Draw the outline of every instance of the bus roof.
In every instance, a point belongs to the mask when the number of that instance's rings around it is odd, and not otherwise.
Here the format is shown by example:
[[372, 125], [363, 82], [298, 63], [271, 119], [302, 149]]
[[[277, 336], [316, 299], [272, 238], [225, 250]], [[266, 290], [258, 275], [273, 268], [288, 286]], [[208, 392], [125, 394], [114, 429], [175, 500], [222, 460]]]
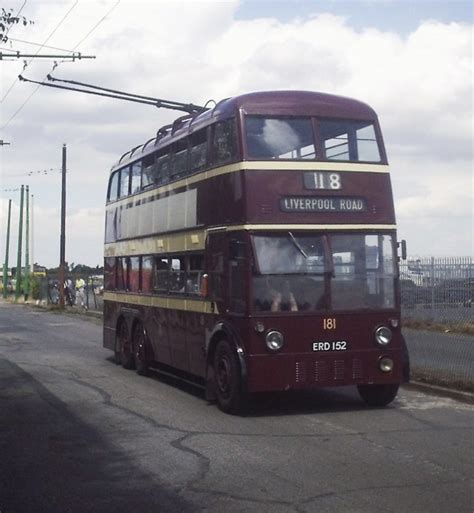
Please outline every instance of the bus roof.
[[[230, 115], [239, 110], [247, 114], [262, 115], [299, 115], [353, 119], [375, 120], [377, 116], [374, 110], [367, 105], [357, 100], [345, 97], [323, 93], [306, 91], [283, 91], [254, 92], [234, 97], [223, 101], [216, 107], [220, 112]], [[207, 112], [201, 115], [205, 116]]]
[[158, 129], [157, 136], [125, 153], [116, 164], [112, 167], [112, 171], [145, 155], [168, 143], [172, 140], [176, 140], [219, 120], [235, 116], [240, 112], [250, 115], [285, 116], [312, 116], [317, 117], [375, 121], [377, 117], [376, 113], [369, 105], [357, 100], [341, 96], [318, 92], [287, 90], [248, 93], [222, 100], [212, 108], [196, 116], [186, 115], [178, 118], [171, 124]]

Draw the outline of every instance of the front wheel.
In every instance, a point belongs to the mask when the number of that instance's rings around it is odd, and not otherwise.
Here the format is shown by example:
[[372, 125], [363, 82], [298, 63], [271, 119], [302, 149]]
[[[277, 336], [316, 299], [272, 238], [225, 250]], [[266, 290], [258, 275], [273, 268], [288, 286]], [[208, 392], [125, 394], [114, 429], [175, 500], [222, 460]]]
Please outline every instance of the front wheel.
[[240, 366], [237, 354], [233, 346], [227, 340], [223, 339], [217, 345], [214, 356], [214, 369], [215, 389], [218, 407], [223, 411], [227, 413], [234, 414], [242, 413], [245, 407], [245, 398], [241, 388], [241, 379]]
[[384, 407], [394, 400], [397, 394], [399, 388], [399, 384], [390, 384], [378, 385], [374, 384], [372, 385], [358, 385], [358, 392], [363, 401], [368, 405], [372, 407]]

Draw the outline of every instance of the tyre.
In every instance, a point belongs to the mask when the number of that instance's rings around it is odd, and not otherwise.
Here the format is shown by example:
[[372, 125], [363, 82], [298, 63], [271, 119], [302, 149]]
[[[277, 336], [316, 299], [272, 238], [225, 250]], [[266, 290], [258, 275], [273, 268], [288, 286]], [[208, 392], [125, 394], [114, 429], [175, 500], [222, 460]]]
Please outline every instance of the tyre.
[[384, 407], [394, 400], [397, 394], [399, 388], [399, 384], [387, 384], [385, 385], [358, 385], [358, 392], [363, 401], [368, 405], [372, 407]]
[[240, 366], [237, 354], [233, 346], [227, 340], [223, 339], [217, 345], [214, 356], [214, 374], [216, 398], [219, 409], [227, 413], [234, 414], [242, 413], [245, 409], [246, 401], [242, 389]]
[[136, 372], [140, 375], [147, 376], [149, 372], [150, 358], [150, 348], [145, 334], [144, 329], [141, 323], [137, 323], [134, 328], [133, 333], [133, 342], [134, 356]]
[[116, 363], [121, 364], [123, 368], [128, 369], [132, 369], [134, 366], [134, 359], [133, 354], [131, 348], [131, 343], [126, 321], [122, 321], [119, 326], [117, 334], [116, 346], [115, 355], [115, 359]]

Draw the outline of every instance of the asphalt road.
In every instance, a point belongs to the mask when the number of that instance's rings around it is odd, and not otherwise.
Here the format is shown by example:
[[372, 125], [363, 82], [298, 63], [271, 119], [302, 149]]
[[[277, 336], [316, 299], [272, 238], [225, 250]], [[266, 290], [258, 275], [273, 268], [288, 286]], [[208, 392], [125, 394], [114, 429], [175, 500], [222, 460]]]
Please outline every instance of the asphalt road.
[[113, 364], [110, 352], [101, 348], [101, 324], [77, 315], [63, 315], [0, 302], [0, 513], [119, 513], [123, 512], [294, 513], [471, 513], [473, 508], [471, 482], [473, 468], [472, 437], [473, 413], [471, 405], [403, 388], [397, 400], [387, 409], [369, 409], [362, 404], [353, 389], [328, 390], [302, 394], [283, 394], [260, 397], [248, 417], [227, 416], [205, 401], [200, 391], [161, 377], [142, 378]]
[[445, 333], [404, 328], [403, 331], [409, 351], [412, 370], [412, 374], [430, 377], [453, 385], [462, 384], [465, 389], [474, 390], [474, 382], [473, 366], [474, 358], [474, 335], [451, 333]]

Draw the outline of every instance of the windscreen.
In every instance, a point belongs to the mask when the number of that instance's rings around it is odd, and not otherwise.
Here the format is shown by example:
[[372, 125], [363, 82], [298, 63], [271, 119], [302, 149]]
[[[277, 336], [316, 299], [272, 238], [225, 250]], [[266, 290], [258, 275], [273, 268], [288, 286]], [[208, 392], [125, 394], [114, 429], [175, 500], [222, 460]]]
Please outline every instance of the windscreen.
[[287, 232], [283, 234], [253, 235], [253, 243], [255, 262], [253, 272], [253, 297], [254, 309], [260, 312], [376, 309], [391, 308], [395, 306], [394, 282], [395, 270], [393, 242], [391, 235], [353, 234], [318, 235]]
[[266, 160], [275, 159], [314, 159], [316, 155], [311, 119], [306, 118], [263, 117], [257, 116], [248, 116], [246, 119], [246, 130], [247, 152], [249, 158]]
[[325, 157], [328, 160], [375, 162], [379, 162], [381, 159], [373, 123], [364, 121], [320, 120], [320, 130]]

